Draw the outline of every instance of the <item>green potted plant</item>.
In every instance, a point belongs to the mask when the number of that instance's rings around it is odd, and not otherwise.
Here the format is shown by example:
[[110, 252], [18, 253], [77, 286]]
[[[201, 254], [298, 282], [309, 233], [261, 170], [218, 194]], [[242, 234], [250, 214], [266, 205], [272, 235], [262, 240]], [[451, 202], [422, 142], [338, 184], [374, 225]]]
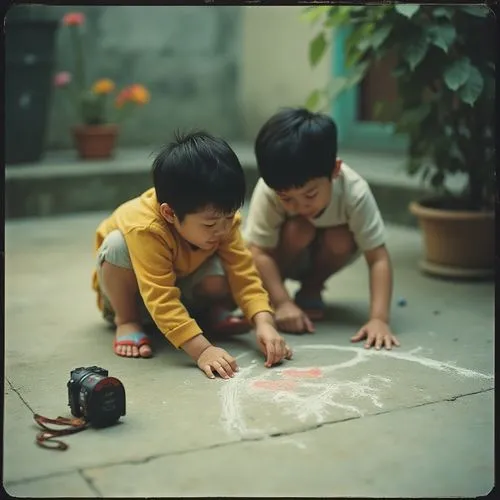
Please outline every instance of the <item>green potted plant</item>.
[[114, 97], [115, 83], [106, 77], [98, 80], [88, 87], [84, 48], [84, 38], [81, 28], [85, 21], [84, 14], [78, 12], [68, 13], [63, 17], [62, 24], [69, 28], [71, 41], [74, 51], [74, 78], [70, 72], [62, 71], [55, 75], [54, 84], [57, 88], [64, 90], [74, 109], [78, 122], [71, 128], [75, 144], [80, 157], [86, 159], [92, 159], [109, 158], [113, 154], [120, 123], [129, 115], [136, 106], [146, 104], [150, 98], [149, 92], [143, 85], [134, 84], [124, 88]]
[[[335, 92], [360, 80], [373, 63], [389, 55], [394, 56], [397, 62], [393, 74], [397, 83], [399, 97], [395, 103], [380, 106], [378, 112], [392, 117], [395, 133], [405, 133], [409, 138], [407, 170], [410, 175], [420, 174], [423, 182], [430, 184], [434, 191], [432, 196], [412, 203], [409, 209], [418, 218], [423, 234], [425, 255], [420, 268], [432, 274], [450, 277], [480, 277], [493, 274], [494, 264], [495, 144], [494, 120], [495, 76], [495, 25], [492, 13], [484, 6], [446, 5], [386, 4], [378, 6], [321, 6], [308, 8], [305, 14], [308, 19], [321, 25], [320, 31], [310, 43], [310, 61], [314, 66], [322, 57], [328, 42], [328, 34], [335, 28], [348, 30], [345, 49], [346, 63], [352, 70], [352, 76], [335, 87]], [[458, 173], [465, 174], [467, 181], [463, 192], [451, 192], [446, 185], [447, 179]], [[330, 97], [329, 91], [316, 89], [311, 93], [307, 104], [314, 109]]]

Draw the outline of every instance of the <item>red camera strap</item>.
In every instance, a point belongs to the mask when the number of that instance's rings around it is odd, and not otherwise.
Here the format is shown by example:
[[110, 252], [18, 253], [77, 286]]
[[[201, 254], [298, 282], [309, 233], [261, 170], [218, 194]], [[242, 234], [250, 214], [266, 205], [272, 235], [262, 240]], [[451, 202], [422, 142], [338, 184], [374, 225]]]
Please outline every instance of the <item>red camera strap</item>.
[[[34, 419], [39, 426], [46, 430], [45, 431], [39, 432], [36, 437], [36, 444], [44, 448], [49, 449], [63, 451], [67, 450], [69, 446], [61, 440], [54, 438], [75, 433], [86, 429], [89, 424], [85, 419], [77, 418], [72, 418], [58, 417], [55, 419], [51, 419], [34, 413]], [[52, 424], [54, 425], [69, 426], [65, 429], [53, 429], [44, 424]]]

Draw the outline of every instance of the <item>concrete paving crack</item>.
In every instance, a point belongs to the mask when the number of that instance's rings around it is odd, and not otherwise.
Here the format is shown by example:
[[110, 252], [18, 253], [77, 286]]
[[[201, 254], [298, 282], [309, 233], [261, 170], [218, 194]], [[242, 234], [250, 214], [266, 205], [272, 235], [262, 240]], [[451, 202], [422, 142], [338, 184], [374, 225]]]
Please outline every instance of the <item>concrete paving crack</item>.
[[9, 481], [5, 481], [4, 486], [5, 487], [9, 486], [13, 486], [26, 483], [30, 483], [35, 481], [53, 478], [57, 477], [61, 477], [73, 474], [73, 473], [79, 469], [71, 469], [73, 470], [68, 470], [53, 472], [50, 473], [32, 477], [13, 480]]
[[[208, 446], [175, 451], [153, 455], [138, 459], [96, 464], [94, 467], [78, 468], [15, 481], [11, 481], [5, 484], [12, 485], [25, 482], [29, 482], [56, 476], [70, 474], [75, 471], [81, 474], [89, 486], [95, 492], [97, 496], [102, 497], [101, 493], [98, 490], [93, 484], [91, 479], [86, 476], [86, 471], [95, 468], [103, 468], [124, 465], [134, 465], [145, 464], [156, 459], [171, 456], [176, 456], [183, 455], [195, 452], [206, 451], [253, 441], [266, 441], [277, 438], [284, 437], [288, 437], [307, 432], [313, 431], [325, 426], [334, 425], [362, 418], [370, 418], [389, 413], [411, 410], [420, 407], [439, 404], [445, 402], [453, 402], [461, 398], [494, 391], [494, 387], [441, 399], [399, 408], [395, 408], [362, 416], [355, 416], [318, 423], [299, 429], [293, 429], [289, 431], [276, 432], [262, 436], [248, 438], [241, 438], [236, 440], [213, 444]], [[13, 390], [17, 393], [10, 382], [8, 381]], [[19, 394], [25, 404], [30, 407]]]
[[5, 379], [9, 385], [10, 389], [17, 394], [17, 395], [24, 404], [33, 414], [35, 413], [34, 411], [29, 404], [23, 397], [17, 388], [15, 388], [11, 381], [7, 378], [5, 378]]
[[84, 470], [82, 469], [78, 469], [79, 474], [89, 487], [95, 494], [96, 497], [103, 498], [102, 494], [94, 484], [93, 480], [91, 478], [87, 477]]
[[411, 406], [407, 406], [379, 412], [362, 416], [354, 416], [341, 419], [337, 419], [333, 421], [327, 421], [316, 424], [300, 429], [296, 429], [289, 431], [277, 432], [263, 436], [248, 438], [242, 438], [238, 440], [215, 444], [201, 448], [190, 449], [175, 451], [169, 453], [153, 455], [139, 460], [130, 460], [113, 464], [103, 464], [99, 467], [105, 467], [113, 465], [134, 464], [146, 463], [155, 459], [175, 455], [182, 455], [199, 451], [205, 451], [223, 447], [236, 445], [244, 442], [259, 441], [264, 441], [280, 437], [286, 437], [315, 430], [328, 425], [333, 425], [343, 423], [352, 420], [375, 417], [381, 415], [398, 411], [412, 410], [411, 409], [450, 401], [454, 401], [459, 398], [475, 395], [492, 391], [494, 387], [472, 392], [438, 400], [426, 402]]
[[474, 392], [458, 395], [442, 400], [452, 402], [462, 398], [465, 397], [472, 395], [479, 394], [487, 392], [492, 391], [495, 389], [494, 388], [490, 388], [486, 389]]

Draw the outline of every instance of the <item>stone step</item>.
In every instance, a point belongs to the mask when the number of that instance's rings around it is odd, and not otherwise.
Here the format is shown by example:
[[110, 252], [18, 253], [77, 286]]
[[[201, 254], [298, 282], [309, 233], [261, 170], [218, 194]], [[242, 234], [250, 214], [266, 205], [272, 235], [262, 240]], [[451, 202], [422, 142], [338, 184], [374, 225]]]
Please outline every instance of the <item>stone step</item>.
[[[123, 202], [141, 193], [152, 185], [151, 165], [154, 152], [150, 149], [118, 150], [113, 159], [102, 161], [82, 161], [77, 158], [74, 151], [49, 151], [42, 161], [34, 164], [8, 165], [5, 171], [5, 219], [46, 216], [93, 211], [110, 211]], [[419, 186], [418, 180], [408, 177], [403, 168], [405, 158], [400, 155], [345, 151], [340, 155], [348, 164], [366, 178], [370, 185], [386, 222], [415, 226], [415, 221], [408, 211], [408, 203], [428, 193]], [[232, 144], [243, 166], [247, 180], [247, 196], [249, 197], [258, 177], [255, 157], [250, 144]]]

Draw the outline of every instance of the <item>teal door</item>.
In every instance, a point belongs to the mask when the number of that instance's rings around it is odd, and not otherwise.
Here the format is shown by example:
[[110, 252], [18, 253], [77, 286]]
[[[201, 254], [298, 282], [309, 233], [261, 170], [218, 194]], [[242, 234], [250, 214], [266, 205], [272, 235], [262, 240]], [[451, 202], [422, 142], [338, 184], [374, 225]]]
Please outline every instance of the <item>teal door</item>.
[[[335, 98], [332, 104], [332, 115], [338, 126], [339, 132], [339, 144], [343, 147], [349, 149], [394, 152], [403, 152], [407, 144], [407, 137], [393, 134], [393, 125], [372, 120], [365, 112], [363, 117], [362, 107], [363, 93], [366, 87], [366, 80], [344, 91]], [[342, 77], [348, 74], [345, 66], [344, 45], [346, 34], [346, 30], [338, 30], [333, 35], [332, 60], [332, 77]]]

